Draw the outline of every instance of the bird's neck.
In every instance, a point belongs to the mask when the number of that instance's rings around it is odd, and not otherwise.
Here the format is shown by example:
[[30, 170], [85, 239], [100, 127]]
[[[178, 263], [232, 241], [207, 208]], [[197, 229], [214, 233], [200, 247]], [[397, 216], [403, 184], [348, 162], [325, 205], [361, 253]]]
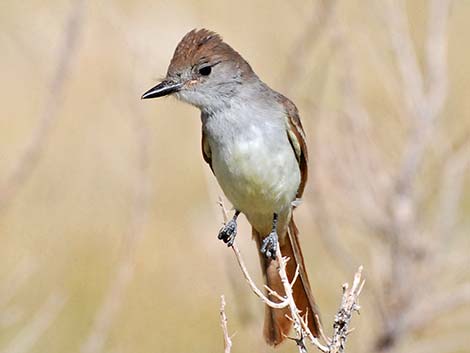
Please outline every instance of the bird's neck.
[[232, 97], [229, 103], [215, 110], [211, 109], [201, 109], [201, 117], [204, 131], [212, 140], [221, 143], [246, 139], [256, 138], [261, 132], [266, 138], [271, 136], [274, 138], [280, 135], [285, 135], [285, 112], [280, 104], [271, 95], [262, 94], [258, 91], [245, 96], [241, 95]]
[[224, 114], [231, 112], [235, 113], [249, 109], [253, 112], [266, 106], [272, 106], [275, 102], [271, 89], [261, 81], [258, 79], [245, 81], [243, 83], [229, 87], [222, 88], [216, 92], [212, 92], [208, 99], [204, 99], [199, 105], [195, 104], [203, 114], [208, 116]]

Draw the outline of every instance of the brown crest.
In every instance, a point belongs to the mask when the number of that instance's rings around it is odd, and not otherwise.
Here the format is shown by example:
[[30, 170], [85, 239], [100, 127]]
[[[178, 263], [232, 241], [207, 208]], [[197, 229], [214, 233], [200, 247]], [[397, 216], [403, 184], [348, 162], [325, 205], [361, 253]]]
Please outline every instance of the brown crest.
[[247, 62], [242, 58], [240, 54], [223, 41], [220, 35], [212, 31], [205, 29], [194, 29], [186, 34], [179, 43], [176, 48], [168, 70], [168, 75], [171, 75], [189, 67], [206, 63], [213, 63], [230, 60], [235, 62], [249, 71], [252, 72], [251, 68]]

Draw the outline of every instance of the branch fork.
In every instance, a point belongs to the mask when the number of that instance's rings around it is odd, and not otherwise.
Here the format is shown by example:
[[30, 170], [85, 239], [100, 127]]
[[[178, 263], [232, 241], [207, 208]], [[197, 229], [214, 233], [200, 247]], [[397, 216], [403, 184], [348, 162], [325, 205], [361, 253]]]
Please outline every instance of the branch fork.
[[[354, 312], [359, 312], [360, 307], [358, 303], [358, 298], [363, 288], [365, 282], [362, 278], [362, 271], [364, 267], [360, 266], [356, 273], [351, 288], [346, 282], [342, 287], [343, 290], [341, 304], [333, 322], [333, 335], [330, 339], [321, 331], [321, 338], [315, 337], [308, 328], [308, 312], [303, 315], [296, 305], [293, 296], [293, 286], [299, 275], [299, 268], [297, 267], [293, 280], [289, 281], [286, 270], [286, 265], [290, 258], [282, 256], [279, 245], [277, 245], [276, 254], [278, 261], [278, 271], [286, 294], [283, 296], [272, 289], [265, 285], [264, 287], [269, 295], [273, 296], [281, 302], [275, 302], [271, 300], [257, 287], [247, 269], [236, 242], [231, 247], [240, 268], [244, 277], [254, 294], [261, 299], [261, 301], [272, 308], [279, 309], [289, 307], [290, 311], [289, 319], [292, 320], [294, 329], [296, 333], [296, 337], [286, 337], [295, 341], [300, 353], [307, 352], [305, 337], [314, 346], [323, 353], [340, 353], [344, 352], [347, 337], [352, 330], [348, 329]], [[225, 344], [225, 353], [229, 353], [232, 345], [230, 338], [226, 332], [226, 320], [225, 313], [222, 313], [226, 302], [222, 296], [221, 323], [224, 330]], [[219, 202], [225, 223], [229, 218], [227, 212], [221, 199], [219, 197]]]

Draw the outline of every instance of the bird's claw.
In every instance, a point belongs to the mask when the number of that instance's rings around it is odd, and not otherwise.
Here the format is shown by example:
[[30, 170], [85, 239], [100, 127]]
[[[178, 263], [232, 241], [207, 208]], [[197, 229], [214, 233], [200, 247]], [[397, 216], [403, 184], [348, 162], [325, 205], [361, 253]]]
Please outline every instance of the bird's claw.
[[236, 220], [232, 219], [223, 226], [218, 235], [218, 239], [223, 240], [225, 244], [226, 243], [229, 248], [233, 245], [237, 231], [237, 225]]
[[276, 253], [278, 242], [278, 235], [275, 229], [270, 234], [263, 239], [262, 244], [260, 251], [264, 254], [266, 258], [270, 258], [274, 260], [276, 259]]

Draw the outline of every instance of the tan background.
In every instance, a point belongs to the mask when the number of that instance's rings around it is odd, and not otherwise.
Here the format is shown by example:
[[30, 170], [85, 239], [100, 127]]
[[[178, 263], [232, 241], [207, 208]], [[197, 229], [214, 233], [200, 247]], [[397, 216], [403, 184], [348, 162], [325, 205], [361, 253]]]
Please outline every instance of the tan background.
[[[387, 28], [385, 1], [339, 1], [325, 24], [319, 1], [107, 1], [3, 1], [0, 5], [0, 190], [4, 190], [0, 208], [0, 352], [222, 352], [223, 344], [218, 318], [220, 295], [225, 293], [230, 332], [235, 332], [233, 352], [270, 352], [261, 339], [263, 307], [245, 285], [231, 252], [215, 239], [222, 220], [216, 203], [220, 190], [201, 157], [199, 112], [170, 98], [140, 102], [140, 95], [163, 76], [177, 42], [189, 29], [204, 27], [217, 31], [248, 60], [260, 77], [272, 87], [287, 94], [299, 107], [309, 140], [312, 176], [304, 204], [296, 212], [311, 280], [328, 331], [340, 299], [340, 284], [350, 280], [358, 264], [363, 263], [370, 281], [362, 299], [362, 315], [355, 318], [348, 352], [370, 351], [383, 323], [377, 308], [377, 294], [367, 289], [381, 285], [377, 262], [390, 255], [364, 214], [374, 217], [375, 205], [362, 206], [363, 200], [377, 200], [381, 183], [398, 168], [409, 128], [403, 90]], [[466, 161], [459, 178], [442, 185], [440, 176], [448, 159], [442, 149], [452, 154], [467, 142], [470, 125], [470, 24], [470, 1], [456, 0], [451, 7], [448, 30], [448, 94], [437, 124], [440, 133], [428, 147], [416, 184], [425, 195], [419, 204], [419, 232], [426, 234], [438, 217], [456, 218], [452, 238], [442, 250], [444, 264], [463, 256], [455, 265], [443, 266], [425, 282], [436, 285], [430, 289], [452, 293], [469, 281], [470, 179]], [[438, 352], [468, 352], [469, 308], [465, 294], [460, 302], [436, 316], [419, 329], [400, 336], [395, 351]], [[412, 1], [405, 4], [420, 66], [424, 66], [429, 1]], [[367, 145], [348, 144], [354, 125], [342, 113], [357, 105], [346, 102], [351, 84], [356, 98], [367, 112]], [[327, 243], [321, 225], [326, 215], [316, 208], [316, 191], [322, 192], [330, 223], [340, 235], [339, 240], [355, 257], [346, 265]], [[250, 269], [260, 283], [256, 250], [244, 218], [237, 238]], [[461, 197], [449, 214], [439, 213], [438, 192], [459, 186]], [[368, 165], [373, 174], [364, 171], [360, 156], [372, 155], [384, 163]], [[61, 60], [66, 62], [65, 69], [52, 86]], [[278, 352], [296, 352], [296, 348], [288, 342]], [[71, 47], [63, 49], [64, 39]], [[357, 170], [347, 167], [359, 163]]]

